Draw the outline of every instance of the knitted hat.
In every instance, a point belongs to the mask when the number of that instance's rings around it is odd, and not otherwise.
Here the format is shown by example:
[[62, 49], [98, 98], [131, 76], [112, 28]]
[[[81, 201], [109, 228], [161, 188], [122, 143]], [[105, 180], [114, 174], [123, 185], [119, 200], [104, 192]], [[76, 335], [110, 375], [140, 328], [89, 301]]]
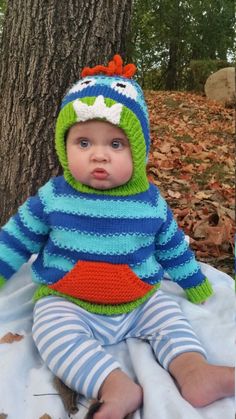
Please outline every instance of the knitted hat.
[[[130, 78], [136, 73], [136, 68], [133, 64], [129, 64], [123, 67], [123, 61], [119, 55], [115, 55], [112, 61], [105, 67], [100, 65], [93, 68], [84, 68], [81, 74], [82, 78], [76, 83], [72, 87], [65, 96], [62, 102], [56, 125], [56, 149], [59, 159], [64, 171], [64, 176], [67, 182], [78, 191], [89, 193], [95, 193], [118, 196], [135, 194], [147, 190], [149, 185], [146, 174], [146, 163], [150, 144], [149, 121], [147, 107], [142, 90], [138, 83]], [[82, 184], [73, 177], [68, 167], [65, 137], [68, 130], [71, 126], [78, 122], [87, 121], [94, 119], [98, 119], [110, 122], [123, 130], [129, 140], [133, 162], [133, 173], [131, 178], [126, 184], [107, 190], [100, 191]]]

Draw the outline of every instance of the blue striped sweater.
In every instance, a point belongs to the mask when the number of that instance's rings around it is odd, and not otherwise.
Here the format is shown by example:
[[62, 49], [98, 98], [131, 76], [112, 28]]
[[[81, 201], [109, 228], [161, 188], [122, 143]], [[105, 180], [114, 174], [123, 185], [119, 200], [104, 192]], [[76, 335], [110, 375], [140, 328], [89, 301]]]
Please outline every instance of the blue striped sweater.
[[[90, 311], [102, 313], [117, 313], [130, 311], [148, 298], [158, 287], [165, 271], [169, 274], [170, 278], [185, 290], [189, 299], [195, 302], [202, 302], [212, 294], [211, 286], [203, 274], [185, 240], [183, 232], [179, 229], [171, 211], [156, 186], [150, 184], [148, 190], [139, 194], [121, 197], [81, 193], [72, 188], [62, 176], [52, 179], [40, 188], [36, 196], [28, 198], [18, 211], [3, 227], [0, 233], [0, 274], [3, 280], [9, 279], [32, 254], [38, 254], [32, 266], [32, 278], [39, 285], [35, 298], [53, 294], [62, 295]], [[129, 290], [126, 299], [126, 285]], [[106, 296], [101, 298], [102, 290]], [[86, 274], [89, 279], [86, 283]]]

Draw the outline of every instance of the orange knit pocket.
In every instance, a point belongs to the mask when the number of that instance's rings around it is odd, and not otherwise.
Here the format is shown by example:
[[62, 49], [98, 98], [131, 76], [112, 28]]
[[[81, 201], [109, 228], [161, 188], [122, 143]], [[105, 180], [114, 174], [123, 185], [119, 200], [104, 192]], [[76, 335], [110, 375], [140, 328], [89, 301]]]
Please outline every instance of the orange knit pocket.
[[138, 299], [146, 295], [153, 287], [152, 285], [146, 283], [139, 279], [137, 275], [130, 269], [128, 265], [122, 264], [113, 264], [101, 262], [95, 262], [79, 261], [70, 272], [57, 282], [49, 286], [49, 288], [70, 296], [93, 303], [104, 304], [118, 304], [130, 302]]

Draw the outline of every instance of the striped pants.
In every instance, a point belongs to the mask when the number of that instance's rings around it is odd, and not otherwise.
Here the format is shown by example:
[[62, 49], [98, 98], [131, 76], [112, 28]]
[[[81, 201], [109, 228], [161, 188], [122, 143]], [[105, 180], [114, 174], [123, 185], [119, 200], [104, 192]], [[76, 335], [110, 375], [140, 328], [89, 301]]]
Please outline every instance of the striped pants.
[[69, 387], [79, 393], [89, 397], [97, 398], [99, 389], [105, 379], [113, 370], [121, 367], [117, 360], [106, 350], [106, 346], [113, 344], [132, 337], [139, 338], [149, 342], [159, 363], [166, 369], [174, 358], [184, 352], [198, 352], [206, 356], [205, 352], [195, 334], [175, 301], [160, 290], [146, 302], [130, 313], [112, 316], [106, 316], [90, 313], [78, 306], [60, 297], [51, 296], [40, 299], [35, 306], [34, 313], [33, 338], [42, 358], [51, 371], [57, 376]]

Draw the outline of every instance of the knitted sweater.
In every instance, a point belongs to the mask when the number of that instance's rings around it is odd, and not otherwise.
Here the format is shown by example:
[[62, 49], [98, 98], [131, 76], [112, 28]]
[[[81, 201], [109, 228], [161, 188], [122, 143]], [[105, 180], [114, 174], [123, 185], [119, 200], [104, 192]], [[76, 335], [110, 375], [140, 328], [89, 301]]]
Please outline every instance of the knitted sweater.
[[18, 213], [7, 222], [0, 232], [0, 270], [1, 282], [9, 279], [32, 254], [38, 254], [32, 266], [32, 279], [39, 285], [34, 299], [53, 294], [63, 296], [90, 311], [102, 314], [116, 314], [131, 311], [152, 295], [160, 285], [164, 272], [167, 271], [171, 279], [185, 290], [188, 298], [194, 302], [202, 302], [212, 294], [211, 286], [203, 274], [184, 238], [183, 232], [179, 229], [167, 204], [156, 186], [150, 184], [147, 191], [133, 195], [121, 197], [82, 193], [77, 191], [68, 184], [62, 176], [52, 179], [39, 190], [36, 196], [30, 198], [19, 208]]

